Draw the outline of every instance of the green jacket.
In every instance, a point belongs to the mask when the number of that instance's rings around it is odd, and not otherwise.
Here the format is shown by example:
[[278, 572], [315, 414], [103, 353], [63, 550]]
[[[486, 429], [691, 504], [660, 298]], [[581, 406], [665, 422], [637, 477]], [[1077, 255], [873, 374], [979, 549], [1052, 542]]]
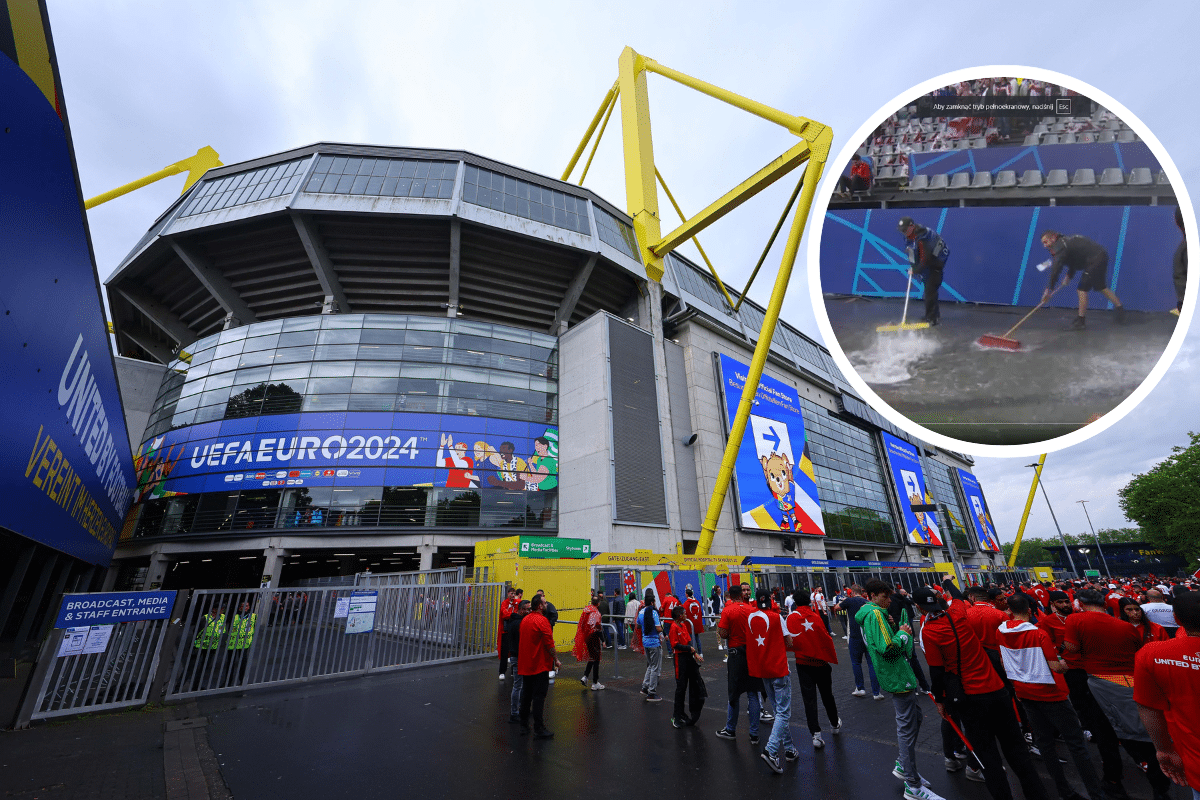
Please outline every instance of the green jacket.
[[194, 648], [212, 650], [219, 649], [221, 638], [225, 630], [225, 618], [223, 614], [215, 619], [210, 615], [206, 614], [203, 618], [204, 626], [194, 644]]
[[227, 649], [232, 650], [249, 649], [253, 640], [256, 621], [256, 613], [251, 613], [244, 616], [235, 613], [229, 627], [229, 636], [227, 642]]
[[882, 690], [898, 694], [914, 691], [917, 687], [917, 679], [908, 661], [913, 653], [914, 642], [911, 635], [893, 628], [888, 619], [887, 610], [869, 602], [861, 608], [855, 617], [863, 633], [864, 641]]

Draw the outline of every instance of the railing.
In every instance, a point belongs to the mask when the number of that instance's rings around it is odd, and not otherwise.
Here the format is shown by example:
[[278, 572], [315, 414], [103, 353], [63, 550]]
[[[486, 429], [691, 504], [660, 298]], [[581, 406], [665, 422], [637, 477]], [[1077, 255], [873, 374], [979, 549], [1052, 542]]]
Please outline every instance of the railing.
[[402, 586], [342, 587], [248, 591], [198, 590], [184, 617], [179, 649], [166, 687], [168, 700], [334, 677], [341, 677], [495, 654], [497, 620], [504, 589], [502, 584], [453, 584]]

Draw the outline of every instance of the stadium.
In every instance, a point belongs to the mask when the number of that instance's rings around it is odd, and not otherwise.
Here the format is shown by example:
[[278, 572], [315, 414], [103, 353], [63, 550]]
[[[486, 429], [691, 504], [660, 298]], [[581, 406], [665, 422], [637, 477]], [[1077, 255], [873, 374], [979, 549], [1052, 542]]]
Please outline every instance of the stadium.
[[[1090, 99], [1052, 84], [996, 78], [951, 86], [922, 97], [890, 116], [856, 151], [858, 178], [847, 169], [826, 213], [821, 242], [821, 278], [826, 310], [840, 347], [870, 388], [893, 408], [930, 431], [983, 445], [1041, 442], [1077, 430], [1112, 410], [1143, 382], [1173, 336], [1183, 284], [1173, 278], [1173, 255], [1183, 236], [1174, 219], [1177, 207], [1174, 191], [1154, 153], [1122, 119]], [[1034, 314], [1048, 285], [1050, 258], [1039, 239], [1046, 230], [1088, 238], [1107, 251], [1106, 287], [1122, 302], [1123, 312], [1108, 298], [1093, 292], [1084, 330], [1077, 330], [1075, 281], [1059, 290]], [[906, 239], [896, 228], [905, 217], [938, 234], [950, 249], [938, 295], [941, 313], [937, 329], [877, 332], [878, 327], [922, 320], [924, 285], [919, 274], [908, 287]], [[935, 110], [985, 100], [1016, 105], [1038, 101], [1053, 113], [1020, 111], [992, 116], [937, 116]], [[978, 340], [993, 341], [1020, 322], [1006, 349], [981, 346]]]
[[[121, 388], [137, 473], [136, 500], [120, 534], [108, 587], [296, 586], [364, 572], [460, 567], [471, 575], [475, 543], [520, 533], [588, 539], [593, 552], [694, 552], [727, 437], [729, 408], [740, 396], [739, 372], [749, 362], [764, 310], [749, 300], [733, 315], [710, 276], [672, 253], [661, 285], [646, 280], [629, 217], [589, 190], [466, 152], [322, 143], [212, 170], [163, 214], [107, 280]], [[784, 323], [775, 336], [753, 423], [793, 482], [770, 490], [766, 457], [743, 453], [712, 552], [815, 561], [918, 565], [949, 561], [951, 545], [972, 569], [995, 567], [996, 536], [968, 456], [932, 447], [894, 428], [855, 395], [824, 347]], [[911, 511], [915, 499], [945, 505], [948, 532], [937, 526], [941, 515]]]

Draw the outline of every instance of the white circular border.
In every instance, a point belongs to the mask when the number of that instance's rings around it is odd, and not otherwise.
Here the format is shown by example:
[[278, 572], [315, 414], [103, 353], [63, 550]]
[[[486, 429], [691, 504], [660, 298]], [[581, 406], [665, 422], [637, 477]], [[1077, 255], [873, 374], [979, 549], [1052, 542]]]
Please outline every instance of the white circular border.
[[[1185, 292], [1184, 305], [1173, 334], [1157, 363], [1140, 385], [1123, 401], [1097, 421], [1070, 433], [1037, 443], [1014, 445], [991, 445], [962, 441], [928, 430], [893, 409], [862, 380], [843, 351], [830, 323], [821, 288], [820, 271], [820, 250], [827, 210], [839, 173], [827, 172], [821, 182], [811, 215], [812, 222], [820, 221], [808, 242], [809, 289], [817, 325], [835, 362], [851, 386], [879, 413], [899, 428], [941, 448], [986, 457], [1024, 458], [1057, 451], [1083, 442], [1103, 432], [1122, 419], [1150, 394], [1173, 362], [1189, 329], [1197, 300], [1197, 280], [1189, 280]], [[998, 65], [955, 70], [925, 81], [902, 93], [869, 118], [855, 133], [830, 164], [844, 164], [872, 132], [893, 113], [924, 95], [949, 84], [989, 77], [1016, 76], [1049, 82], [1069, 88], [1100, 103], [1137, 131], [1166, 172], [1183, 215], [1187, 241], [1197, 242], [1196, 221], [1190, 199], [1180, 173], [1162, 145], [1145, 124], [1124, 106], [1097, 88], [1067, 75], [1037, 67]]]

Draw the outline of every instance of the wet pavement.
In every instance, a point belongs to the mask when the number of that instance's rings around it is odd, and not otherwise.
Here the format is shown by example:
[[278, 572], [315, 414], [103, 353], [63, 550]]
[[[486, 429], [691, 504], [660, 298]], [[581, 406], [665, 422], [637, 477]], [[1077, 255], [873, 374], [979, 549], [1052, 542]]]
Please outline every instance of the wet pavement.
[[[670, 724], [674, 681], [668, 660], [661, 688], [663, 703], [647, 704], [638, 691], [645, 662], [634, 651], [618, 651], [620, 678], [614, 678], [613, 650], [605, 652], [601, 676], [608, 689], [594, 693], [579, 684], [583, 664], [567, 663], [548, 696], [546, 718], [555, 738], [535, 741], [507, 722], [510, 683], [497, 681], [495, 661], [489, 659], [255, 692], [239, 697], [222, 696], [164, 710], [131, 712], [36, 727], [31, 731], [1, 734], [0, 797], [201, 797], [203, 793], [170, 793], [172, 761], [166, 758], [167, 780], [163, 775], [163, 728], [184, 715], [199, 722], [194, 732], [214, 757], [206, 776], [211, 797], [256, 798], [392, 798], [398, 796], [496, 798], [588, 798], [630, 793], [688, 797], [797, 796], [808, 798], [901, 798], [903, 785], [889, 773], [896, 755], [892, 702], [855, 697], [845, 641], [836, 639], [841, 663], [834, 667], [834, 688], [845, 733], [830, 735], [822, 709], [826, 748], [812, 749], [795, 683], [792, 730], [801, 758], [776, 776], [759, 757], [769, 729], [763, 722], [759, 747], [749, 744], [744, 708], [736, 742], [716, 738], [725, 716], [725, 669], [711, 633], [704, 637], [711, 659], [701, 668], [710, 694], [698, 727], [675, 729]], [[943, 770], [936, 710], [929, 704], [919, 740], [918, 767], [946, 800], [986, 800], [986, 788]], [[1148, 785], [1127, 762], [1126, 788], [1137, 798], [1149, 797]], [[1187, 800], [1191, 794], [1177, 786], [1172, 797]]]
[[[941, 325], [917, 331], [876, 332], [877, 326], [899, 324], [904, 300], [826, 297], [826, 307], [839, 343], [860, 376], [890, 407], [932, 431], [964, 441], [986, 444], [1012, 444], [1044, 441], [1076, 430], [1114, 409], [1141, 384], [1163, 353], [1175, 329], [1177, 318], [1167, 313], [1127, 312], [1125, 324], [1118, 325], [1112, 311], [1097, 307], [1088, 311], [1085, 331], [1067, 329], [1077, 312], [1073, 309], [1049, 308], [1039, 310], [1010, 337], [1020, 341], [1020, 351], [981, 347], [976, 341], [984, 334], [1002, 335], [1032, 309], [941, 303]], [[923, 311], [918, 297], [909, 305], [909, 321], [918, 321]]]

